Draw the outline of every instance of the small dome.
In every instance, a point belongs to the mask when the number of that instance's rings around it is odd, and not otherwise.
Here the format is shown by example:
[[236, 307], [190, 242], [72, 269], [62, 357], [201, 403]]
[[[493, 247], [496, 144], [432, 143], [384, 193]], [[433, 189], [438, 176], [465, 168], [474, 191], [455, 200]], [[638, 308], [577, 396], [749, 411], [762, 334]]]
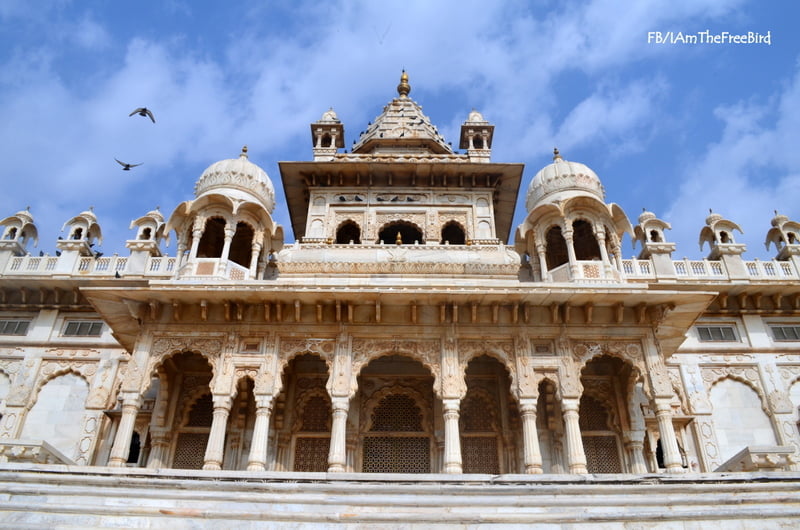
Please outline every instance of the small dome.
[[640, 215], [639, 214], [638, 221], [639, 224], [643, 224], [647, 221], [651, 220], [656, 219], [656, 215], [652, 212], [651, 212], [644, 210], [643, 211]]
[[552, 163], [540, 170], [533, 178], [527, 192], [526, 205], [527, 210], [531, 211], [545, 199], [552, 202], [582, 195], [589, 195], [603, 201], [604, 197], [604, 189], [596, 173], [584, 164], [576, 162], [572, 162], [562, 159], [557, 149], [555, 149]]
[[469, 113], [466, 123], [482, 123], [480, 124], [488, 123], [484, 118], [481, 113], [474, 109]]
[[779, 215], [777, 211], [775, 212], [775, 216], [771, 221], [771, 225], [774, 227], [779, 227], [783, 225], [788, 222], [789, 222], [789, 217], [785, 215], [781, 214], [780, 213]]
[[275, 205], [275, 196], [274, 187], [266, 172], [260, 167], [248, 160], [246, 145], [238, 158], [218, 161], [207, 168], [198, 180], [195, 186], [195, 194], [197, 198], [212, 191], [223, 195], [242, 200], [256, 200], [264, 205], [268, 212], [272, 213]]
[[723, 216], [717, 213], [710, 212], [705, 221], [708, 226], [712, 226], [723, 219]]
[[331, 123], [339, 123], [340, 121], [338, 117], [333, 108], [331, 108], [324, 112], [321, 117], [320, 122]]

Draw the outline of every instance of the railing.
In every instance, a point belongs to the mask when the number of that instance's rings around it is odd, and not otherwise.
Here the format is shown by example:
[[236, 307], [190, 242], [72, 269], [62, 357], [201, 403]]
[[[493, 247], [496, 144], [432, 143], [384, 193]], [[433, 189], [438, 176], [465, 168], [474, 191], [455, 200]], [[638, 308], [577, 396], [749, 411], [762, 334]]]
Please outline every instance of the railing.
[[624, 276], [632, 278], [654, 278], [655, 276], [653, 269], [652, 263], [650, 260], [630, 259], [626, 260], [622, 259], [622, 269]]
[[568, 262], [549, 271], [549, 275], [553, 282], [592, 283], [611, 283], [620, 281], [620, 275], [618, 271], [612, 267], [607, 268], [605, 264], [601, 261], [579, 261], [575, 262], [574, 273]]
[[5, 272], [8, 274], [22, 274], [45, 273], [53, 271], [56, 267], [59, 258], [56, 256], [22, 256], [20, 257], [13, 257], [10, 261]]
[[685, 259], [683, 260], [673, 260], [673, 264], [675, 269], [676, 275], [683, 278], [726, 279], [727, 275], [722, 261], [702, 260], [693, 260]]
[[757, 259], [752, 261], [745, 261], [745, 266], [749, 276], [754, 279], [797, 279], [798, 275], [794, 269], [791, 262], [774, 260], [768, 261], [762, 261]]
[[174, 273], [177, 262], [177, 257], [149, 257], [145, 269], [144, 276], [170, 276]]

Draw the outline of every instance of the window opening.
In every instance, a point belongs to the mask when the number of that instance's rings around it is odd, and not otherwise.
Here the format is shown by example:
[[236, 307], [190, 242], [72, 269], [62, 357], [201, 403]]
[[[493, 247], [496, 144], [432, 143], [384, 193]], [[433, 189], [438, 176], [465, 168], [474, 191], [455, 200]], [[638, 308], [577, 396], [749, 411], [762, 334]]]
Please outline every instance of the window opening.
[[779, 341], [800, 341], [800, 326], [793, 326], [776, 325], [770, 326], [771, 332], [772, 330], [774, 340]]
[[411, 223], [403, 221], [399, 221], [384, 226], [379, 233], [379, 241], [386, 245], [395, 244], [403, 244], [407, 245], [424, 242], [421, 230], [415, 225]]
[[0, 320], [0, 335], [14, 335], [23, 336], [27, 334], [28, 328], [31, 321], [29, 320], [19, 320], [16, 319], [12, 320]]
[[546, 259], [548, 270], [552, 270], [563, 264], [568, 262], [568, 255], [566, 242], [563, 236], [562, 231], [560, 226], [553, 226], [548, 231], [546, 235]]
[[578, 220], [573, 223], [573, 237], [576, 259], [581, 260], [600, 260], [601, 256], [600, 249], [591, 224], [583, 220]]
[[441, 231], [441, 244], [460, 245], [466, 245], [466, 240], [465, 233], [463, 227], [458, 223], [454, 221], [450, 221], [444, 225]]
[[698, 335], [701, 341], [708, 342], [715, 342], [719, 341], [734, 342], [739, 340], [733, 326], [697, 326]]
[[217, 258], [221, 257], [222, 252], [224, 245], [224, 236], [225, 220], [218, 217], [207, 219], [205, 227], [198, 246], [197, 257], [202, 258]]
[[252, 227], [246, 223], [242, 222], [238, 222], [236, 226], [236, 231], [231, 242], [229, 254], [229, 259], [234, 262], [248, 268], [250, 264], [254, 234]]
[[101, 334], [103, 323], [100, 321], [68, 321], [64, 329], [63, 336], [100, 336]]
[[336, 244], [360, 244], [361, 242], [360, 237], [361, 233], [359, 225], [351, 220], [347, 220], [337, 229], [336, 238]]

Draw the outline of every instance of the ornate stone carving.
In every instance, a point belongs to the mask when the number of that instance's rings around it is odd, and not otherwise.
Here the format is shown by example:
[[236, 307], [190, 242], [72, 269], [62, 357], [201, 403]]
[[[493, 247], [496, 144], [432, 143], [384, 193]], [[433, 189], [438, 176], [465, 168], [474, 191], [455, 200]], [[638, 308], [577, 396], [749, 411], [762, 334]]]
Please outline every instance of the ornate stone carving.
[[434, 388], [440, 388], [440, 366], [441, 346], [439, 340], [423, 340], [415, 341], [397, 337], [393, 339], [373, 339], [353, 338], [352, 343], [353, 358], [352, 363], [352, 372], [354, 377], [358, 375], [363, 367], [371, 360], [387, 354], [407, 355], [418, 360], [431, 371], [435, 379]]

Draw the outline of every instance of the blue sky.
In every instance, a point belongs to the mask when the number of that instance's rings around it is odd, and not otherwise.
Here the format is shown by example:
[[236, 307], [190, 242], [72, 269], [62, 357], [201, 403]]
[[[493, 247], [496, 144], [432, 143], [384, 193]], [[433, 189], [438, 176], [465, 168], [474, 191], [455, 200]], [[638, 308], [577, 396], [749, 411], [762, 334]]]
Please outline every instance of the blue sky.
[[[596, 171], [606, 188], [606, 201], [620, 204], [634, 224], [643, 207], [673, 225], [666, 237], [679, 245], [674, 257], [703, 258], [697, 239], [710, 208], [742, 226], [735, 240], [748, 244], [747, 259], [772, 257], [763, 244], [774, 209], [800, 222], [800, 37], [795, 26], [800, 17], [800, 2], [728, 0], [612, 1], [441, 1], [369, 2], [164, 0], [160, 2], [49, 0], [4, 0], [0, 5], [0, 154], [4, 163], [0, 212], [2, 218], [30, 205], [41, 235], [38, 249], [52, 254], [63, 223], [92, 205], [103, 230], [102, 252], [128, 255], [129, 223], [159, 205], [166, 218], [180, 202], [193, 198], [193, 186], [204, 169], [217, 160], [236, 157], [246, 143], [251, 160], [267, 170], [282, 200], [278, 161], [311, 159], [310, 123], [332, 106], [344, 124], [347, 147], [395, 94], [401, 68], [409, 71], [413, 97], [448, 140], [457, 143], [459, 127], [473, 107], [496, 126], [492, 161], [526, 164], [514, 226], [524, 219], [524, 196], [531, 178], [550, 161], [556, 145], [565, 159], [582, 162]], [[695, 34], [707, 30], [712, 34], [770, 33], [772, 44], [648, 44], [648, 32]], [[274, 215], [293, 241], [286, 205], [280, 199]], [[158, 123], [127, 115], [139, 105], [153, 109]], [[113, 158], [144, 165], [123, 173]], [[624, 258], [639, 254], [626, 237]], [[174, 256], [174, 242], [165, 252]]]

